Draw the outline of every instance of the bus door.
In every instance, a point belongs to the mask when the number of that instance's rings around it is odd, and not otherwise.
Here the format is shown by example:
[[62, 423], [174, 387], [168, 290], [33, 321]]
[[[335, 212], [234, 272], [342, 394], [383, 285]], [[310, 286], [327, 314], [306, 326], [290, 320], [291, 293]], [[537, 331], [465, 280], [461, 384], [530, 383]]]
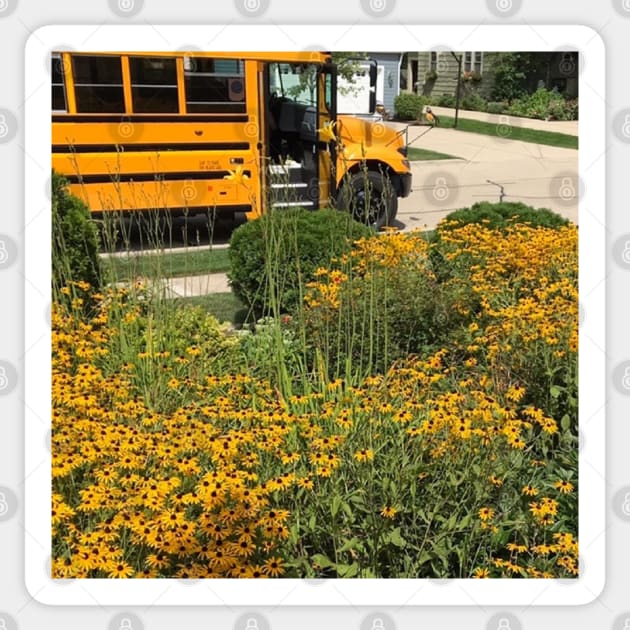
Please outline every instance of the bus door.
[[330, 175], [330, 159], [324, 165], [320, 159], [319, 129], [331, 118], [323, 106], [323, 89], [321, 67], [313, 63], [273, 63], [268, 64], [265, 89], [267, 94], [266, 117], [268, 134], [269, 178], [268, 192], [271, 207], [282, 208], [296, 206], [315, 209], [327, 200]]

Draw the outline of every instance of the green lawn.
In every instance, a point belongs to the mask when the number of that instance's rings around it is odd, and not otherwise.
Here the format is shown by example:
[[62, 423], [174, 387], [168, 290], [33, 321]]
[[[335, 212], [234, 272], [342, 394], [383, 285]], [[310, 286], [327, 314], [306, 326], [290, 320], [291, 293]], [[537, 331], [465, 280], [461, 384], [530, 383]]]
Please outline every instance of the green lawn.
[[408, 147], [408, 159], [411, 161], [442, 160], [447, 159], [461, 159], [451, 155], [441, 153], [434, 151], [418, 148], [412, 147]]
[[[503, 127], [495, 123], [491, 123], [463, 118], [459, 118], [457, 130], [494, 136], [503, 137], [507, 139], [516, 140], [565, 148], [578, 149], [578, 137], [571, 135], [554, 132], [537, 130], [517, 126]], [[454, 124], [454, 117], [440, 116], [440, 127], [445, 128], [453, 128]]]
[[101, 259], [107, 273], [117, 281], [127, 281], [139, 276], [150, 277], [169, 277], [195, 275], [207, 273], [225, 272], [229, 270], [228, 249], [201, 249], [175, 253], [148, 254], [144, 255], [131, 252], [125, 256], [114, 256]]

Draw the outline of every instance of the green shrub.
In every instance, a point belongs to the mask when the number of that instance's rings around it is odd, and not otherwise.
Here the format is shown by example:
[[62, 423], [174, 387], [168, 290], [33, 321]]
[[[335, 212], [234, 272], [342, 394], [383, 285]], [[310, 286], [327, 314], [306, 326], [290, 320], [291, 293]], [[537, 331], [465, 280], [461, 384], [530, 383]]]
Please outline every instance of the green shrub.
[[401, 120], [416, 120], [420, 117], [423, 107], [428, 104], [429, 100], [428, 98], [420, 95], [405, 93], [401, 93], [394, 99], [395, 117]]
[[476, 93], [466, 94], [462, 100], [461, 105], [462, 109], [473, 111], [486, 111], [487, 105], [487, 101], [480, 95]]
[[570, 222], [560, 215], [548, 209], [541, 208], [537, 209], [519, 202], [503, 202], [499, 203], [485, 202], [479, 202], [468, 208], [464, 208], [451, 213], [438, 225], [438, 231], [448, 229], [455, 229], [471, 223], [485, 223], [489, 229], [504, 229], [516, 223], [525, 223], [535, 226], [557, 228], [566, 225]]
[[228, 274], [231, 285], [236, 296], [259, 315], [293, 311], [301, 302], [306, 283], [311, 282], [316, 268], [330, 266], [331, 259], [349, 251], [354, 240], [376, 234], [370, 228], [353, 220], [349, 214], [336, 210], [322, 210], [314, 212], [299, 208], [272, 211], [237, 228], [231, 236], [229, 254], [231, 268]]
[[52, 272], [53, 296], [57, 299], [62, 299], [60, 290], [73, 282], [85, 282], [96, 289], [100, 286], [101, 272], [99, 257], [98, 230], [91, 218], [90, 211], [82, 201], [67, 190], [68, 181], [53, 171], [52, 176]]
[[536, 92], [520, 99], [515, 100], [510, 106], [508, 112], [513, 115], [518, 116], [541, 119], [570, 120], [576, 120], [578, 115], [578, 100], [574, 99], [567, 101], [560, 93], [543, 88], [539, 88]]
[[456, 99], [454, 95], [450, 94], [442, 94], [437, 100], [437, 105], [443, 107], [451, 108], [455, 108], [456, 104]]
[[503, 101], [490, 101], [487, 104], [486, 112], [493, 114], [501, 114], [508, 110], [508, 104]]

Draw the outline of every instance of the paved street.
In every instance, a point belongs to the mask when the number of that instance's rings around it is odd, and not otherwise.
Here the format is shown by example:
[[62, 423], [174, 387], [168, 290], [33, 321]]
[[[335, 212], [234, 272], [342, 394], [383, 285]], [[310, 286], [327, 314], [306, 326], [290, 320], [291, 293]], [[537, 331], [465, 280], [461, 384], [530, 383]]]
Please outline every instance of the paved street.
[[408, 129], [410, 146], [432, 150], [455, 156], [461, 159], [412, 162], [413, 180], [412, 194], [399, 202], [398, 220], [400, 229], [432, 228], [451, 211], [485, 200], [494, 202], [499, 200], [502, 184], [506, 201], [520, 201], [532, 206], [549, 208], [578, 223], [578, 151], [447, 129], [413, 126]]

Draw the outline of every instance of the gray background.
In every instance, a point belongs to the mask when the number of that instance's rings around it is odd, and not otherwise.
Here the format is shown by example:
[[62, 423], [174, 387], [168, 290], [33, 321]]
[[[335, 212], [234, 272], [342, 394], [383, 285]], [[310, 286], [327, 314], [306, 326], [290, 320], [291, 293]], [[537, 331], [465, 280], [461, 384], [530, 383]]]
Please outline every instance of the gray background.
[[[630, 112], [630, 85], [628, 79], [630, 12], [624, 11], [624, 0], [553, 2], [546, 0], [500, 0], [501, 12], [494, 0], [448, 0], [440, 4], [407, 0], [319, 0], [313, 3], [284, 0], [214, 0], [210, 2], [151, 0], [92, 0], [88, 4], [67, 0], [0, 0], [0, 50], [2, 54], [2, 87], [0, 91], [0, 113], [9, 130], [0, 134], [1, 193], [0, 235], [7, 237], [7, 250], [16, 259], [0, 267], [0, 361], [15, 368], [6, 372], [14, 381], [0, 398], [0, 487], [8, 489], [7, 499], [16, 503], [0, 522], [0, 618], [8, 630], [33, 630], [43, 628], [120, 630], [119, 619], [126, 617], [136, 622], [132, 630], [165, 630], [180, 626], [191, 630], [233, 628], [245, 630], [249, 618], [257, 619], [259, 630], [335, 627], [372, 630], [374, 618], [382, 618], [384, 630], [427, 628], [444, 630], [497, 629], [497, 618], [516, 619], [511, 630], [606, 629], [624, 630], [626, 616], [630, 619], [628, 588], [630, 569], [630, 517], [621, 504], [630, 491], [630, 421], [628, 392], [621, 379], [630, 360], [630, 344], [623, 321], [628, 321], [630, 265], [623, 256], [626, 242], [630, 242], [630, 215], [628, 204], [630, 141], [621, 131], [626, 112]], [[417, 607], [373, 609], [350, 606], [342, 608], [189, 608], [159, 608], [147, 606], [127, 610], [97, 606], [92, 608], [46, 607], [33, 600], [24, 587], [23, 452], [24, 283], [24, 162], [30, 158], [24, 152], [23, 104], [24, 45], [31, 32], [46, 24], [117, 23], [161, 24], [174, 23], [297, 23], [470, 24], [472, 28], [479, 24], [583, 24], [599, 32], [607, 48], [607, 209], [607, 294], [607, 556], [607, 586], [594, 603], [579, 608], [527, 607], [497, 608], [476, 606], [451, 608]]]

